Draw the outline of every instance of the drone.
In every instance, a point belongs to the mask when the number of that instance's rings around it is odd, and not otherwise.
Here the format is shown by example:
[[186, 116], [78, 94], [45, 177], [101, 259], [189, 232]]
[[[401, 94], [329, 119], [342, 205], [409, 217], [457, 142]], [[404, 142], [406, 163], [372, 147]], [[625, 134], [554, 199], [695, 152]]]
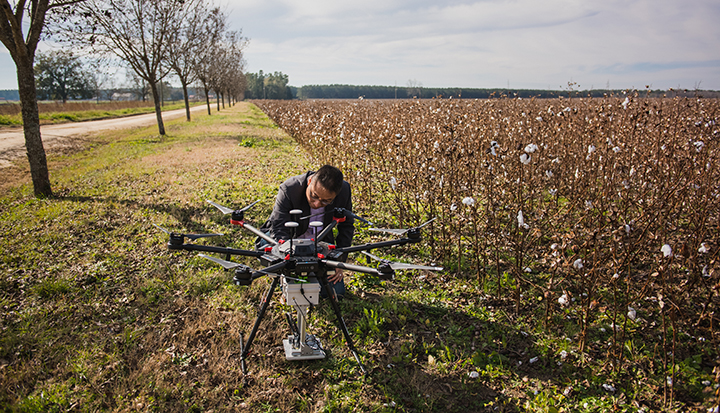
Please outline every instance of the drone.
[[[260, 200], [236, 210], [208, 200], [206, 201], [225, 215], [231, 215], [230, 223], [246, 230], [268, 244], [259, 250], [247, 250], [190, 243], [185, 240], [194, 241], [201, 238], [220, 236], [224, 234], [188, 234], [176, 233], [154, 224], [158, 228], [169, 235], [168, 248], [172, 250], [199, 251], [199, 256], [212, 261], [234, 272], [233, 282], [239, 286], [249, 286], [256, 279], [267, 276], [272, 278], [271, 285], [263, 296], [257, 317], [247, 339], [240, 332], [241, 352], [240, 358], [243, 373], [247, 374], [246, 362], [253, 342], [276, 289], [280, 285], [284, 302], [295, 309], [297, 314], [294, 319], [289, 312], [285, 314], [291, 334], [282, 342], [287, 360], [313, 360], [325, 358], [326, 354], [318, 338], [307, 332], [307, 318], [308, 310], [319, 303], [321, 287], [327, 292], [328, 298], [346, 342], [362, 373], [366, 372], [343, 318], [335, 291], [329, 284], [328, 277], [340, 269], [376, 276], [382, 280], [393, 280], [397, 270], [419, 270], [442, 271], [442, 267], [418, 265], [389, 261], [368, 252], [375, 249], [421, 242], [420, 230], [432, 222], [434, 218], [416, 227], [405, 229], [391, 229], [375, 228], [371, 222], [343, 208], [333, 208], [333, 220], [325, 228], [322, 221], [310, 221], [308, 225], [316, 231], [317, 236], [310, 239], [295, 238], [294, 229], [298, 227], [300, 220], [317, 218], [313, 216], [301, 217], [302, 209], [290, 210], [291, 220], [283, 224], [292, 231], [292, 238], [285, 240], [276, 240], [245, 221], [245, 212]], [[401, 238], [347, 247], [339, 247], [323, 241], [339, 223], [344, 221], [349, 215], [370, 226], [369, 230], [392, 234]], [[379, 264], [375, 267], [345, 263], [348, 253], [361, 252], [371, 259], [377, 260]], [[231, 261], [232, 256], [246, 256], [258, 258], [263, 269], [254, 269], [244, 264]], [[219, 254], [225, 258], [218, 258], [204, 253]]]

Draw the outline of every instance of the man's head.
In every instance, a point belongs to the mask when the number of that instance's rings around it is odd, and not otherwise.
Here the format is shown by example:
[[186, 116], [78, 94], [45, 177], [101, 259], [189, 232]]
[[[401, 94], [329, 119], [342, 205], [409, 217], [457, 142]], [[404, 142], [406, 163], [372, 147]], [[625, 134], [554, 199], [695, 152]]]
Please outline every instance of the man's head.
[[330, 165], [324, 165], [314, 174], [309, 177], [308, 182], [308, 187], [306, 191], [306, 195], [311, 208], [320, 208], [331, 204], [342, 188], [343, 180], [343, 174], [339, 169]]

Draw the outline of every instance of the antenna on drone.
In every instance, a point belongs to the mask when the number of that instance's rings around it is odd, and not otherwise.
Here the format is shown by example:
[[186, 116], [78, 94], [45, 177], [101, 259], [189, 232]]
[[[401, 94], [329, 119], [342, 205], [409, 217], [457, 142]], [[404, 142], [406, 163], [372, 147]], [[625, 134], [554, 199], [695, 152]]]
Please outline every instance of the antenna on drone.
[[317, 244], [318, 240], [318, 236], [317, 232], [318, 232], [317, 228], [319, 228], [323, 226], [323, 222], [317, 221], [313, 221], [309, 223], [310, 227], [315, 229], [313, 232], [313, 237], [315, 250], [316, 254], [318, 250]]
[[302, 213], [302, 210], [298, 209], [294, 209], [289, 212], [293, 217], [293, 221], [289, 221], [284, 224], [286, 228], [291, 228], [290, 249], [290, 254], [293, 255], [293, 239], [298, 236], [296, 228], [299, 227], [299, 222], [298, 224], [299, 217]]

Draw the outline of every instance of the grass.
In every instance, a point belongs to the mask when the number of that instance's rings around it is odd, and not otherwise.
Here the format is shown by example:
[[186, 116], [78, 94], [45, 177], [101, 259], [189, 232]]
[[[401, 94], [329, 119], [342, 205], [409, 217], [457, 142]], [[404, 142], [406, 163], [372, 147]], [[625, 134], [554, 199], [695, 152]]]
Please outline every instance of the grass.
[[[154, 113], [154, 107], [152, 102], [129, 101], [131, 102], [107, 102], [98, 104], [85, 102], [69, 102], [65, 104], [57, 103], [38, 103], [41, 125], [106, 119], [123, 117], [140, 114]], [[0, 105], [0, 126], [22, 126], [23, 123], [19, 104]], [[184, 108], [184, 102], [168, 102], [162, 107], [162, 111], [167, 111]], [[205, 103], [203, 102], [190, 103], [193, 106]]]
[[[167, 251], [166, 236], [151, 224], [182, 232], [220, 232], [228, 235], [197, 242], [251, 249], [253, 239], [234, 227], [204, 200], [212, 199], [229, 206], [242, 206], [261, 199], [246, 215], [257, 227], [270, 212], [278, 185], [287, 177], [315, 167], [299, 147], [252, 104], [242, 103], [209, 116], [197, 114], [192, 122], [169, 121], [167, 137], [159, 138], [152, 128], [113, 132], [88, 138], [79, 152], [49, 156], [55, 198], [35, 199], [25, 179], [5, 188], [0, 196], [0, 381], [0, 410], [29, 412], [52, 411], [416, 411], [661, 411], [663, 367], [653, 364], [653, 349], [629, 342], [631, 356], [647, 367], [618, 375], [602, 362], [602, 349], [609, 336], [605, 320], [594, 325], [591, 351], [579, 354], [576, 341], [536, 322], [538, 297], [524, 297], [522, 312], [514, 313], [514, 300], [489, 299], [473, 275], [456, 277], [454, 273], [404, 273], [391, 283], [360, 275], [347, 278], [349, 297], [340, 304], [369, 374], [362, 377], [326, 302], [310, 313], [310, 331], [319, 336], [330, 357], [314, 362], [286, 362], [281, 341], [287, 333], [281, 305], [273, 302], [255, 341], [245, 376], [240, 367], [240, 332], [248, 333], [255, 318], [257, 305], [269, 282], [263, 278], [244, 288], [231, 284], [232, 275], [191, 253]], [[683, 393], [667, 411], [712, 407], [715, 379], [694, 357], [680, 363]], [[423, 246], [384, 251], [388, 257], [427, 255]], [[370, 232], [360, 230], [358, 241], [372, 240]]]

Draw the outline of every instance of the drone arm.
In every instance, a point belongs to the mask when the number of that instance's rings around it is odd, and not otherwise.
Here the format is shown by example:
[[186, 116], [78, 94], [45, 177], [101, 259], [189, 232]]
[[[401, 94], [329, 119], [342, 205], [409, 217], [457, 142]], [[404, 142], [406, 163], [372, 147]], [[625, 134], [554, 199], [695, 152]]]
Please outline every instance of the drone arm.
[[252, 275], [252, 279], [254, 280], [263, 276], [267, 275], [271, 275], [276, 272], [284, 269], [288, 265], [289, 261], [282, 261], [278, 263], [267, 267], [261, 270], [253, 271]]
[[268, 242], [271, 246], [277, 245], [278, 243], [277, 241], [268, 235], [258, 229], [247, 223], [243, 223], [242, 227], [261, 238]]
[[220, 247], [210, 246], [195, 244], [186, 244], [179, 245], [169, 245], [169, 248], [175, 250], [199, 251], [223, 254], [236, 255], [248, 256], [255, 257], [259, 257], [263, 255], [263, 252]]
[[365, 273], [377, 276], [383, 276], [377, 269], [365, 266], [350, 264], [336, 261], [326, 260], [321, 261], [327, 266], [331, 268], [337, 268], [349, 270], [349, 271]]
[[399, 245], [404, 245], [410, 243], [416, 243], [421, 241], [421, 239], [401, 238], [403, 239], [392, 240], [374, 243], [365, 244], [340, 248], [336, 248], [336, 251], [344, 253], [356, 252], [361, 251], [368, 251], [374, 249], [387, 247]]
[[332, 231], [337, 224], [337, 220], [333, 220], [330, 224], [326, 226], [323, 230], [317, 237], [317, 241], [320, 242], [329, 234], [333, 232]]

